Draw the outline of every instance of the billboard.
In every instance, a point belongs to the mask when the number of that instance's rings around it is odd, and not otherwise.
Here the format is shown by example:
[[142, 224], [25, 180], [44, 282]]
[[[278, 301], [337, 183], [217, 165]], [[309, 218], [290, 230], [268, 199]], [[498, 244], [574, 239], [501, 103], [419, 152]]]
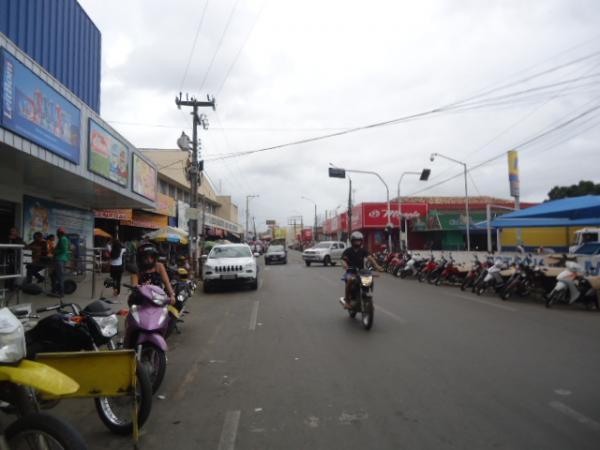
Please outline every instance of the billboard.
[[110, 219], [115, 220], [132, 220], [132, 209], [102, 209], [96, 210], [94, 212], [96, 218]]
[[518, 153], [515, 149], [507, 152], [508, 158], [508, 168], [510, 191], [510, 195], [514, 197], [520, 197], [520, 183], [519, 176], [518, 157]]
[[132, 191], [149, 199], [155, 201], [157, 197], [157, 174], [156, 169], [137, 154], [133, 152], [132, 183]]
[[6, 51], [2, 51], [2, 111], [1, 120], [2, 126], [43, 147], [59, 156], [77, 165], [80, 161], [80, 131], [81, 121], [80, 110], [71, 103]]
[[89, 121], [89, 133], [88, 170], [122, 186], [126, 187], [128, 182], [129, 172], [129, 152], [128, 147], [111, 135], [107, 130], [91, 119]]
[[93, 245], [94, 216], [93, 212], [67, 206], [50, 201], [34, 197], [24, 196], [23, 201], [23, 216], [24, 234], [23, 239], [27, 242], [33, 241], [33, 234], [38, 231], [45, 235], [50, 234], [55, 234], [57, 229], [61, 227], [65, 228], [67, 234], [77, 234], [86, 244], [90, 249]]
[[[355, 209], [353, 209], [353, 229], [364, 228], [385, 228], [388, 222], [391, 222], [394, 227], [398, 227], [400, 215], [398, 209], [398, 202], [390, 203], [390, 212], [391, 218], [388, 219], [387, 203], [363, 203], [360, 218], [354, 219]], [[428, 211], [428, 205], [425, 203], [402, 203], [401, 207], [403, 219], [415, 219], [427, 217]]]

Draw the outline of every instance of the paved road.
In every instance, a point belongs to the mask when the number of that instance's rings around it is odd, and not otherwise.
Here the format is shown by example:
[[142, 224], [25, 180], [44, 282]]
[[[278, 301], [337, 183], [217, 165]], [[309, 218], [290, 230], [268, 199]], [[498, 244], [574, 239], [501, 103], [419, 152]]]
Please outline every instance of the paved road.
[[[142, 449], [213, 449], [217, 450], [304, 449], [597, 449], [600, 442], [600, 313], [558, 308], [549, 310], [536, 303], [477, 297], [452, 288], [440, 288], [384, 275], [376, 281], [376, 315], [374, 328], [366, 333], [357, 321], [350, 320], [337, 302], [342, 290], [340, 267], [304, 267], [297, 254], [291, 254], [289, 265], [263, 267], [260, 290], [222, 292], [194, 297], [182, 334], [172, 339], [166, 380], [147, 426], [142, 439]], [[120, 449], [127, 441], [105, 432], [89, 402], [77, 401], [62, 408], [82, 429], [94, 449]]]

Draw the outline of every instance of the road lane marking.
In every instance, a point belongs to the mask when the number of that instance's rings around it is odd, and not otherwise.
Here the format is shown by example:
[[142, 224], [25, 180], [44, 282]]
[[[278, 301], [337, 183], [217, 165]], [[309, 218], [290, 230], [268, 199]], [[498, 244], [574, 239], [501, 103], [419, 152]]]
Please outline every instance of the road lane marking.
[[446, 294], [449, 296], [466, 300], [486, 305], [512, 312], [517, 312], [517, 309], [503, 304], [496, 303], [473, 297], [466, 296], [453, 294]]
[[562, 413], [566, 415], [576, 421], [586, 426], [594, 431], [600, 431], [600, 424], [594, 420], [582, 414], [566, 405], [561, 402], [556, 401], [552, 401], [548, 405], [557, 411]]
[[403, 318], [389, 311], [378, 304], [377, 306], [376, 304], [376, 310], [378, 310], [382, 312], [392, 318], [403, 324], [407, 323], [406, 319]]
[[253, 305], [250, 318], [249, 329], [251, 331], [255, 331], [257, 323], [257, 319], [259, 306], [259, 302], [260, 301], [256, 300]]
[[229, 411], [226, 413], [225, 420], [222, 431], [218, 447], [218, 450], [235, 450], [235, 443], [241, 412], [239, 409], [234, 411]]

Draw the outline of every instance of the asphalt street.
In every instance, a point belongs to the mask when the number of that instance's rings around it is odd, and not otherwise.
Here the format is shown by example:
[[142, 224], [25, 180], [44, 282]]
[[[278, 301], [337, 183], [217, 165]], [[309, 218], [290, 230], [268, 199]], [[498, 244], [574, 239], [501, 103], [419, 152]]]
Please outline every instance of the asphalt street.
[[[230, 290], [192, 297], [182, 333], [171, 339], [167, 375], [141, 439], [141, 449], [287, 450], [378, 449], [596, 449], [600, 448], [600, 313], [559, 307], [549, 310], [534, 302], [517, 299], [505, 303], [494, 297], [480, 297], [449, 287], [435, 287], [382, 274], [375, 286], [376, 315], [373, 330], [365, 331], [358, 320], [351, 320], [338, 303], [343, 290], [340, 267], [303, 266], [298, 253], [291, 252], [289, 265], [261, 267], [261, 281], [258, 291]], [[111, 435], [100, 422], [90, 400], [71, 400], [57, 410], [80, 428], [93, 449], [119, 449], [128, 447], [129, 440]]]

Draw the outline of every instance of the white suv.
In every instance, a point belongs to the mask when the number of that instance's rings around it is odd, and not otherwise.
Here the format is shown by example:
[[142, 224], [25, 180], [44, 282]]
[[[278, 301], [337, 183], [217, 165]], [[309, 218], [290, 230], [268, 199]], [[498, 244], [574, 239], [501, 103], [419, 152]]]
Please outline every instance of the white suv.
[[341, 258], [346, 246], [343, 242], [335, 241], [325, 241], [317, 244], [313, 247], [305, 250], [302, 255], [302, 257], [305, 262], [306, 266], [310, 266], [314, 262], [322, 263], [324, 266], [331, 265], [335, 265]]
[[222, 285], [227, 284], [243, 284], [250, 285], [251, 289], [256, 290], [258, 287], [258, 269], [256, 259], [250, 248], [247, 244], [224, 244], [214, 246], [208, 255], [203, 255], [203, 288], [204, 292], [210, 292], [211, 288], [218, 284]]

